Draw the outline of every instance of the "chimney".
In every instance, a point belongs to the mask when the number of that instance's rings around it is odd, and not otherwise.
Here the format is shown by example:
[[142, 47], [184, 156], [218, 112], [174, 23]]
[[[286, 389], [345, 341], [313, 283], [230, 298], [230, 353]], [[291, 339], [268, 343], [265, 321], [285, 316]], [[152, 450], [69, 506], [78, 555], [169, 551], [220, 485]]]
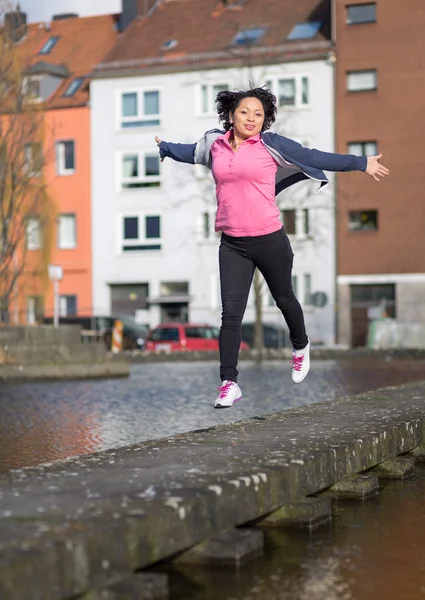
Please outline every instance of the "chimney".
[[4, 25], [11, 39], [15, 42], [19, 41], [26, 33], [27, 29], [27, 13], [21, 12], [19, 3], [17, 5], [16, 10], [4, 14]]
[[65, 20], [73, 18], [77, 18], [80, 16], [76, 13], [62, 13], [54, 15], [53, 15], [52, 19], [55, 21], [61, 20]]
[[146, 16], [149, 12], [155, 5], [159, 0], [122, 0], [122, 12], [120, 18], [120, 30], [124, 31], [132, 21], [138, 17]]

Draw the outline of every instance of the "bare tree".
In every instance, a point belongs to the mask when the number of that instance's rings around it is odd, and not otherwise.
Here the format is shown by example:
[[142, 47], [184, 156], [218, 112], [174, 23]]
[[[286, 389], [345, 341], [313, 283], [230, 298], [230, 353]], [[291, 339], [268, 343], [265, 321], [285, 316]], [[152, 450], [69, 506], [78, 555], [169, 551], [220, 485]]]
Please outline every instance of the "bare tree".
[[[45, 144], [45, 112], [43, 103], [39, 101], [38, 81], [28, 76], [29, 60], [25, 52], [25, 41], [26, 25], [19, 12], [7, 12], [9, 8], [3, 1], [0, 5], [0, 13], [3, 23], [0, 33], [0, 296], [2, 320], [8, 320], [11, 298], [18, 294], [25, 278], [40, 272], [40, 264], [45, 258], [42, 239], [45, 226], [49, 218], [49, 206], [47, 188], [43, 175], [43, 171], [48, 159]], [[29, 261], [28, 249], [41, 251], [33, 253]]]

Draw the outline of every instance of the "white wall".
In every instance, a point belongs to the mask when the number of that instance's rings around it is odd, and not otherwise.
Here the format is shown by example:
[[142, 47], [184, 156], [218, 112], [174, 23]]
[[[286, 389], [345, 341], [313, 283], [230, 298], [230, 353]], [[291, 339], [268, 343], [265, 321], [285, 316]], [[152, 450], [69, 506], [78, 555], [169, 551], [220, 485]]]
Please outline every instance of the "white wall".
[[[162, 184], [159, 188], [118, 191], [116, 153], [122, 150], [143, 149], [156, 151], [155, 135], [168, 141], [188, 143], [197, 141], [205, 131], [218, 126], [217, 116], [197, 116], [197, 90], [200, 83], [228, 83], [235, 88], [247, 88], [249, 79], [261, 84], [270, 78], [296, 74], [307, 74], [310, 78], [311, 107], [287, 111], [272, 129], [327, 151], [333, 151], [333, 91], [332, 68], [323, 62], [315, 61], [257, 68], [253, 71], [234, 69], [116, 79], [94, 80], [91, 85], [93, 294], [95, 310], [99, 313], [110, 313], [109, 283], [149, 283], [149, 296], [159, 295], [160, 281], [189, 281], [192, 300], [190, 307], [190, 320], [218, 324], [220, 319], [217, 267], [218, 240], [199, 243], [199, 217], [205, 206], [214, 207], [215, 200], [211, 181], [199, 180], [197, 167], [166, 160], [162, 163]], [[321, 222], [319, 240], [307, 242], [294, 242], [296, 274], [312, 273], [314, 291], [326, 291], [331, 303], [324, 309], [305, 308], [310, 338], [333, 342], [334, 281], [335, 277], [333, 228], [333, 194], [329, 193], [303, 195], [300, 206], [312, 208], [311, 223]], [[120, 212], [159, 213], [162, 217], [162, 251], [147, 251], [119, 254], [117, 239], [117, 216]], [[153, 87], [161, 91], [161, 126], [153, 129], [119, 130], [117, 123], [119, 91]], [[265, 320], [283, 323], [282, 317], [276, 308], [265, 307]], [[159, 321], [159, 310], [155, 307], [149, 311], [149, 321], [152, 326]], [[254, 320], [254, 310], [248, 306], [245, 321]], [[289, 192], [286, 202], [294, 203], [293, 192]], [[304, 184], [297, 184], [301, 197]]]

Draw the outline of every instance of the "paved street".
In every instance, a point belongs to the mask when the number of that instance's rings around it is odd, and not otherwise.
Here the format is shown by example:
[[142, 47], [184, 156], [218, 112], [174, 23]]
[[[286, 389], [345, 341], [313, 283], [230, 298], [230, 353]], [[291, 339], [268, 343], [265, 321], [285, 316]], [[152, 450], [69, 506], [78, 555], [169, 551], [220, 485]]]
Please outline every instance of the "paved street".
[[307, 380], [299, 386], [292, 385], [289, 362], [271, 361], [259, 366], [249, 362], [241, 363], [239, 381], [245, 398], [231, 410], [218, 411], [211, 408], [217, 385], [217, 366], [214, 362], [145, 364], [134, 365], [129, 379], [48, 383], [4, 384], [0, 387], [0, 470], [25, 467], [80, 454], [126, 445], [254, 416], [318, 402], [324, 402], [338, 397], [425, 377], [425, 362], [399, 359], [362, 359], [350, 361], [314, 361]]

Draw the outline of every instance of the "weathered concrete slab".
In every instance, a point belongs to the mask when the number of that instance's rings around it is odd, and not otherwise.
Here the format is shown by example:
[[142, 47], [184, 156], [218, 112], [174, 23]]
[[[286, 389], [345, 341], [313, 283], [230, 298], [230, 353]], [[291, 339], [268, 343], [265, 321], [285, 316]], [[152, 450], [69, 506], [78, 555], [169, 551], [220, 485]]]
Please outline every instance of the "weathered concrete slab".
[[171, 557], [229, 529], [254, 521], [302, 497], [315, 494], [350, 476], [407, 452], [424, 443], [425, 407], [425, 383], [389, 388], [351, 398], [309, 406], [152, 442], [83, 457], [50, 465], [0, 474], [0, 600], [65, 600], [108, 585], [160, 560]]
[[264, 536], [262, 532], [252, 529], [235, 529], [207, 539], [174, 559], [177, 564], [201, 564], [205, 565], [226, 564], [231, 564], [237, 566], [255, 556], [261, 555], [263, 551], [264, 541]]
[[77, 362], [71, 363], [43, 364], [36, 365], [32, 364], [20, 365], [0, 365], [0, 380], [11, 382], [33, 381], [44, 380], [60, 380], [93, 379], [115, 377], [128, 377], [130, 373], [130, 363], [125, 360], [116, 360], [112, 359], [98, 362], [89, 362], [81, 363]]
[[323, 493], [323, 496], [335, 499], [365, 499], [379, 493], [379, 480], [377, 475], [369, 474], [362, 475], [356, 475], [342, 480], [336, 483]]
[[425, 463], [425, 444], [422, 444], [410, 451], [406, 456], [410, 456], [414, 459], [415, 463]]
[[281, 527], [296, 526], [313, 528], [331, 519], [331, 499], [328, 497], [320, 497], [318, 498], [305, 498], [296, 503], [286, 505], [275, 511], [262, 520], [257, 525], [260, 527]]
[[168, 579], [167, 575], [158, 573], [138, 573], [122, 581], [112, 584], [106, 588], [99, 590], [95, 590], [80, 597], [80, 600], [166, 600], [169, 598], [168, 587]]
[[386, 479], [402, 479], [410, 476], [413, 474], [414, 466], [414, 457], [403, 456], [405, 457], [398, 457], [383, 462], [373, 469], [373, 471], [379, 478]]

